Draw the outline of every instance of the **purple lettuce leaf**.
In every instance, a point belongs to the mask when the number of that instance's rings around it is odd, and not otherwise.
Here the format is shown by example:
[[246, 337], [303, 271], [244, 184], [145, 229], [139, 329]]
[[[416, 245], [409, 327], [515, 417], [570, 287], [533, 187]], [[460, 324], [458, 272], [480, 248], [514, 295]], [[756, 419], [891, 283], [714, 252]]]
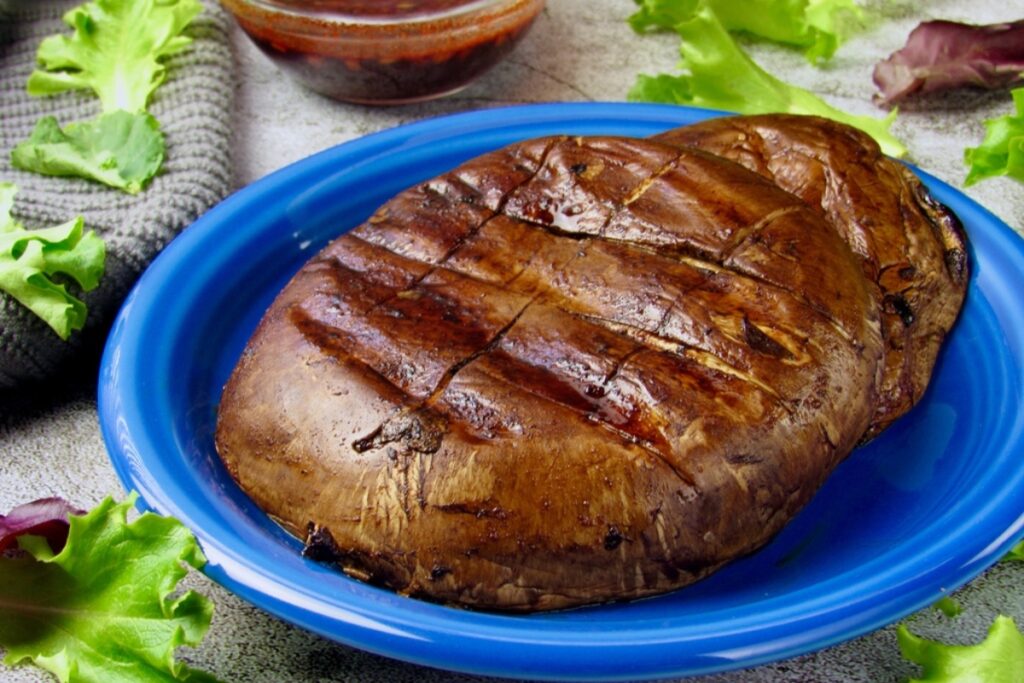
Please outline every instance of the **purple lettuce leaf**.
[[84, 511], [73, 506], [62, 498], [53, 497], [36, 500], [16, 507], [5, 516], [0, 514], [0, 554], [17, 546], [17, 537], [24, 535], [31, 535], [44, 537], [55, 554], [62, 550], [67, 540], [69, 525], [68, 519], [70, 515], [84, 514]]
[[965, 87], [1000, 89], [1024, 80], [1024, 20], [990, 25], [974, 25], [942, 20], [922, 22], [910, 33], [906, 45], [875, 66], [873, 79], [880, 92], [875, 99], [881, 104], [888, 105], [923, 94]]

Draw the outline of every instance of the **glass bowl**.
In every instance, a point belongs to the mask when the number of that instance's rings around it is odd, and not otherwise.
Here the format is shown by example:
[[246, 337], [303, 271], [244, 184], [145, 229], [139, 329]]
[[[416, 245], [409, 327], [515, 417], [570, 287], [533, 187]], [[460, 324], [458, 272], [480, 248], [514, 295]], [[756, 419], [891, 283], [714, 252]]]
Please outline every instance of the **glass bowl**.
[[526, 33], [545, 4], [544, 0], [219, 0], [251, 40], [283, 70], [314, 91], [342, 101], [369, 104], [399, 104], [438, 98], [465, 87], [505, 57]]

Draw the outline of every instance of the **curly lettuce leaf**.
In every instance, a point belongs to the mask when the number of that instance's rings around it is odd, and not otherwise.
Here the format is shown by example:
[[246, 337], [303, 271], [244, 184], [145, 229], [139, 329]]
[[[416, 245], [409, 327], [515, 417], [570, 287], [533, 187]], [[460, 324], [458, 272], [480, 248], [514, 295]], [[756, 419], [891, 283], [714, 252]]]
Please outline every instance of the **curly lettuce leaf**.
[[78, 89], [91, 89], [99, 98], [104, 112], [123, 110], [134, 113], [145, 110], [150, 96], [166, 76], [165, 58], [186, 48], [192, 41], [181, 32], [203, 8], [199, 0], [96, 0], [68, 10], [62, 20], [75, 31], [70, 36], [58, 35], [45, 38], [38, 48], [37, 59], [40, 67], [30, 75], [27, 88], [31, 95], [47, 95]]
[[16, 146], [11, 155], [13, 165], [21, 169], [47, 175], [89, 178], [133, 194], [140, 192], [148, 181], [158, 172], [165, 155], [165, 142], [156, 119], [147, 113], [130, 113], [120, 110], [103, 114], [97, 119], [70, 124], [63, 130], [53, 116], [43, 117], [37, 124], [30, 137]]
[[27, 660], [55, 674], [62, 681], [124, 683], [213, 679], [175, 660], [175, 650], [182, 645], [195, 646], [202, 640], [212, 617], [212, 602], [193, 591], [171, 596], [190, 567], [199, 568], [206, 562], [192, 534], [176, 520], [148, 513], [128, 524], [127, 515], [135, 496], [117, 505], [109, 497], [87, 515], [71, 517], [67, 545], [55, 556], [47, 544], [37, 537], [21, 537], [21, 546], [27, 554], [0, 559], [4, 579], [0, 584], [0, 643], [7, 651], [5, 663], [13, 665]]
[[54, 281], [51, 277], [59, 273], [74, 280], [82, 290], [89, 291], [97, 286], [104, 270], [105, 244], [93, 231], [84, 232], [83, 221], [80, 217], [58, 226], [39, 230], [27, 230], [10, 216], [17, 187], [9, 183], [0, 183], [0, 289], [6, 292], [41, 318], [63, 339], [67, 339], [73, 330], [81, 329], [85, 323], [87, 312], [85, 303], [69, 293], [64, 285]]
[[1024, 88], [1017, 88], [1011, 92], [1017, 113], [985, 120], [986, 134], [981, 144], [977, 147], [966, 149], [964, 160], [969, 169], [964, 184], [970, 186], [983, 179], [1003, 175], [1011, 177], [1024, 183]]
[[900, 649], [904, 657], [922, 667], [923, 674], [921, 678], [913, 679], [911, 683], [1019, 683], [1021, 674], [1024, 670], [1024, 636], [1009, 617], [1000, 615], [995, 620], [985, 640], [980, 644], [969, 646], [950, 645], [921, 638], [915, 635], [903, 624], [898, 628], [897, 635]]
[[805, 48], [805, 54], [811, 62], [828, 60], [848, 36], [851, 28], [861, 16], [861, 10], [850, 0], [634, 0], [641, 8], [629, 18], [630, 25], [638, 32], [654, 28], [674, 30], [677, 24], [690, 20], [705, 6], [714, 12], [726, 30], [741, 32], [751, 36], [787, 45]]
[[677, 23], [673, 29], [683, 38], [680, 49], [684, 73], [676, 76], [664, 74], [654, 76], [640, 75], [627, 96], [629, 100], [691, 105], [724, 110], [743, 114], [786, 113], [816, 115], [833, 119], [857, 127], [872, 136], [886, 154], [897, 157], [906, 155], [906, 147], [888, 131], [895, 117], [895, 110], [884, 119], [849, 114], [833, 107], [809, 91], [783, 82], [762, 69], [739, 47], [711, 9], [705, 6], [699, 9], [690, 19]]
[[1009, 561], [1024, 561], [1024, 540], [1012, 548], [1008, 554], [1002, 559]]
[[942, 20], [921, 23], [910, 32], [906, 45], [875, 65], [873, 79], [880, 92], [876, 99], [882, 104], [889, 104], [928, 93], [964, 87], [999, 89], [1024, 81], [1024, 21], [984, 25], [974, 25]]

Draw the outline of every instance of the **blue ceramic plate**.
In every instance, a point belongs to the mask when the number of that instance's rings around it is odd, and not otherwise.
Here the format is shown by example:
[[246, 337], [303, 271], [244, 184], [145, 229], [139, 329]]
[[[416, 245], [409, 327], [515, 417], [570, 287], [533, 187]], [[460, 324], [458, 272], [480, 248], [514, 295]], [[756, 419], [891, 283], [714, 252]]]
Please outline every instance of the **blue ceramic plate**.
[[138, 490], [148, 508], [177, 517], [194, 531], [208, 557], [207, 574], [243, 598], [295, 624], [341, 642], [381, 654], [431, 666], [494, 675], [558, 679], [640, 679], [722, 671], [790, 657], [870, 632], [926, 605], [980, 573], [1024, 534], [1024, 408], [1024, 321], [1018, 281], [1024, 270], [1024, 243], [998, 219], [954, 189], [922, 173], [936, 197], [959, 213], [971, 238], [973, 271], [967, 305], [943, 352], [929, 392], [917, 408], [871, 444], [853, 453], [803, 512], [770, 545], [700, 583], [656, 599], [528, 617], [481, 614], [424, 603], [359, 583], [299, 556], [301, 544], [274, 525], [233, 483], [214, 452], [212, 435], [220, 390], [260, 315], [289, 277], [324, 243], [357, 224], [393, 194], [475, 155], [521, 139], [551, 133], [647, 135], [716, 114], [679, 107], [617, 104], [554, 104], [482, 111], [423, 121], [359, 139], [300, 161], [243, 189], [199, 219], [160, 255], [126, 301], [108, 342], [101, 373], [99, 408], [104, 438], [124, 486]]

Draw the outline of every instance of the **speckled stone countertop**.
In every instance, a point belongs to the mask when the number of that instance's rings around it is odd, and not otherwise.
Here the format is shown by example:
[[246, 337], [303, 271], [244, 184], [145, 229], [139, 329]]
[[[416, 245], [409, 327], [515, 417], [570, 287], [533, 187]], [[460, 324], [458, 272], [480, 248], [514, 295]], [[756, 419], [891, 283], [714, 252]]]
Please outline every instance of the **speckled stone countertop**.
[[[233, 36], [237, 62], [236, 183], [240, 187], [307, 155], [365, 134], [426, 117], [507, 104], [552, 101], [622, 101], [636, 74], [672, 70], [677, 60], [677, 40], [670, 35], [635, 37], [624, 21], [635, 5], [629, 0], [551, 0], [529, 36], [510, 58], [478, 83], [449, 98], [425, 104], [379, 109], [339, 104], [304, 90], [282, 75], [236, 30]], [[0, 408], [0, 511], [37, 497], [61, 495], [85, 508], [112, 494], [119, 498], [124, 494], [106, 455], [97, 424], [94, 367], [85, 366], [79, 378], [69, 381], [60, 394], [11, 396]], [[333, 643], [275, 619], [194, 572], [186, 584], [214, 598], [217, 608], [209, 634], [199, 649], [181, 651], [181, 658], [228, 681], [472, 681], [481, 679], [389, 660]], [[849, 112], [882, 115], [870, 101], [874, 90], [870, 76], [873, 63], [902, 45], [908, 32], [922, 19], [940, 18], [983, 23], [1024, 18], [1023, 0], [937, 0], [930, 2], [876, 1], [884, 20], [844, 45], [826, 68], [810, 67], [799, 53], [764, 45], [751, 46], [752, 55], [770, 72], [818, 93]], [[963, 187], [963, 148], [981, 142], [983, 119], [1010, 112], [1012, 106], [1007, 93], [958, 93], [903, 111], [893, 130], [910, 148], [910, 160], [955, 187]], [[896, 682], [916, 674], [917, 668], [900, 658], [893, 625], [852, 641], [792, 660], [694, 680], [771, 682], [798, 681]], [[954, 594], [966, 611], [954, 620], [928, 609], [912, 617], [915, 633], [962, 644], [981, 640], [996, 613], [1008, 614], [1024, 626], [1024, 563], [1000, 563]], [[1006, 178], [983, 181], [965, 192], [1020, 232], [1024, 229], [1024, 186]], [[50, 675], [30, 667], [0, 668], [0, 679], [7, 681], [47, 681]]]

